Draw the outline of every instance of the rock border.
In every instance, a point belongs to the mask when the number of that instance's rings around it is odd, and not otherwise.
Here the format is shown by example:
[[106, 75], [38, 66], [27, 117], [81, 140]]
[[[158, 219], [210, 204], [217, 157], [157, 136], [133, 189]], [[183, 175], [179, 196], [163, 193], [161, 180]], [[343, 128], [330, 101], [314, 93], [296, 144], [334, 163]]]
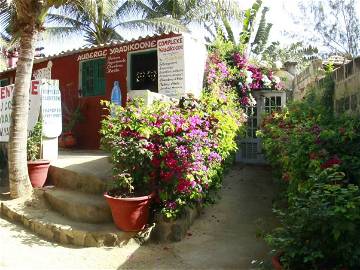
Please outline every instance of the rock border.
[[158, 243], [178, 242], [185, 238], [189, 229], [194, 222], [196, 218], [198, 218], [203, 210], [203, 206], [199, 204], [193, 208], [187, 207], [186, 206], [184, 214], [175, 220], [168, 219], [164, 217], [161, 213], [157, 213], [154, 218], [155, 225], [151, 232], [151, 240]]
[[100, 247], [104, 246], [109, 247], [117, 246], [122, 247], [131, 244], [136, 244], [140, 245], [146, 242], [150, 239], [150, 229], [137, 233], [128, 233], [120, 231], [89, 231], [72, 227], [71, 225], [67, 225], [48, 222], [45, 218], [35, 217], [23, 210], [19, 210], [18, 206], [21, 204], [26, 204], [26, 201], [15, 200], [1, 201], [0, 215], [9, 221], [20, 224], [36, 234], [50, 241], [59, 243], [65, 245], [72, 245], [86, 247]]

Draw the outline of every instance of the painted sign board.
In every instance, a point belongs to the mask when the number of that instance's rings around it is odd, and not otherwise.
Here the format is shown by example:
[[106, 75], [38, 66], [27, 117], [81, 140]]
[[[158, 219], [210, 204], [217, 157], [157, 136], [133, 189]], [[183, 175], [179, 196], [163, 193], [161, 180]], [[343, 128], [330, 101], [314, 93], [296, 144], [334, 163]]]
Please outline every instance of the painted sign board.
[[205, 45], [187, 34], [183, 34], [183, 35], [165, 39], [158, 40], [158, 93], [169, 96], [169, 97], [178, 98], [187, 94], [192, 94], [196, 97], [200, 97], [203, 85], [203, 80], [204, 72], [207, 56], [207, 51]]
[[177, 98], [185, 94], [185, 90], [184, 85], [185, 81], [184, 60], [184, 51], [183, 36], [178, 36], [176, 37], [158, 40], [158, 90], [159, 94], [162, 94], [170, 97]]
[[59, 80], [40, 80], [41, 104], [41, 109], [43, 124], [43, 136], [49, 138], [57, 138], [61, 134], [62, 130], [62, 122], [61, 99], [61, 95], [59, 87]]
[[[31, 82], [31, 86], [29, 90], [29, 106], [28, 131], [32, 130], [39, 118], [40, 110], [42, 111], [44, 124], [43, 127], [43, 132], [44, 136], [52, 138], [60, 135], [62, 128], [61, 103], [61, 99], [58, 81], [43, 79], [45, 80], [35, 80]], [[8, 85], [10, 86], [0, 87], [0, 142], [7, 142], [9, 139], [10, 126], [11, 120], [12, 104], [14, 85]]]

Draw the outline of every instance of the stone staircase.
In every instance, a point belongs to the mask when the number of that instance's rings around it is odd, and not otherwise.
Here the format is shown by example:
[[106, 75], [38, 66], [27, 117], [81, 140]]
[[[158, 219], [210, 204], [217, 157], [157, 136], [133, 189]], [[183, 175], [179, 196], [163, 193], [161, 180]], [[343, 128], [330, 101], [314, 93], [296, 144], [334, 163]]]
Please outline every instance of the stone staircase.
[[106, 186], [106, 179], [111, 168], [107, 161], [107, 157], [104, 157], [80, 163], [72, 162], [70, 166], [67, 161], [61, 160], [50, 167], [47, 181], [48, 185], [43, 188], [35, 190], [32, 200], [28, 201], [15, 200], [1, 201], [1, 214], [11, 220], [21, 223], [26, 227], [49, 240], [65, 244], [84, 246], [122, 246], [131, 243], [140, 244], [149, 239], [150, 231], [144, 231], [140, 233], [129, 233], [123, 232], [116, 228], [112, 221], [111, 212], [103, 196]]

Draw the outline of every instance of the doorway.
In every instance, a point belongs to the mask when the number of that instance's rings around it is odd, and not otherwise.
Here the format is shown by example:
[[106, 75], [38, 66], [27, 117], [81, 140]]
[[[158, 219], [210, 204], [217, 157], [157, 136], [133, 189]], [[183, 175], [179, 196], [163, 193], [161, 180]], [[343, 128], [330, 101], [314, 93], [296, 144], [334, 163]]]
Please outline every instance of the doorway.
[[239, 149], [236, 155], [236, 161], [244, 163], [253, 164], [266, 164], [266, 161], [262, 151], [261, 139], [257, 137], [256, 133], [259, 129], [263, 118], [266, 114], [279, 110], [285, 106], [286, 102], [286, 93], [277, 91], [262, 90], [251, 93], [256, 101], [256, 105], [244, 108], [245, 112], [248, 117], [246, 125], [246, 132], [244, 137], [238, 141], [238, 147]]

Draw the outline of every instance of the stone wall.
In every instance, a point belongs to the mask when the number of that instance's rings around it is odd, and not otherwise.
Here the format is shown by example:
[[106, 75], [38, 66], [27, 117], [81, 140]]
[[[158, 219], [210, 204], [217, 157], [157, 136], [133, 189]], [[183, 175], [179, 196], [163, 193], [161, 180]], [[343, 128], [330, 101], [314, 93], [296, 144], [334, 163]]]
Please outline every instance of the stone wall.
[[360, 57], [357, 57], [347, 64], [341, 67], [334, 71], [335, 88], [334, 99], [334, 110], [336, 114], [345, 113], [352, 114], [356, 114], [360, 113]]
[[[343, 113], [356, 114], [360, 113], [360, 57], [358, 57], [344, 65], [341, 65], [336, 68], [332, 75], [335, 82], [334, 101], [334, 112], [337, 114]], [[320, 60], [315, 60], [309, 67], [299, 74], [294, 77], [294, 89], [293, 96], [294, 100], [301, 100], [311, 89], [316, 88], [317, 91], [320, 91], [322, 83], [325, 73], [323, 69], [323, 62]], [[323, 93], [315, 93], [320, 95]]]
[[299, 100], [303, 99], [305, 95], [309, 92], [309, 90], [313, 88], [317, 83], [320, 80], [325, 77], [325, 72], [323, 69], [323, 65], [322, 60], [318, 59], [319, 60], [314, 60], [309, 67], [308, 67], [299, 74], [295, 75], [293, 86], [294, 84], [293, 99], [295, 100]]

